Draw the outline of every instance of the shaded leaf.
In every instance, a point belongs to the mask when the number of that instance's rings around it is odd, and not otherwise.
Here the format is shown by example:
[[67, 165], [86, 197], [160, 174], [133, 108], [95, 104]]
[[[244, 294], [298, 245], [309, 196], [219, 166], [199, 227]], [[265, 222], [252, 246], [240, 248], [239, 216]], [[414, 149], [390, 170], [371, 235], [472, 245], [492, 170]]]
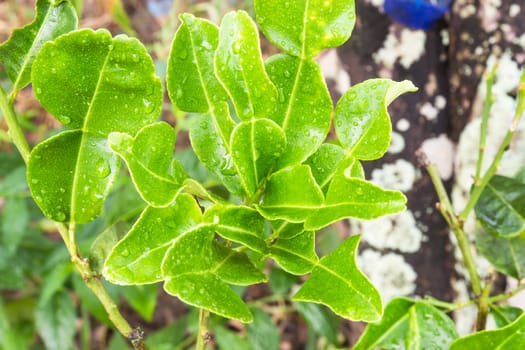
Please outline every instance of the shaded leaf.
[[315, 252], [315, 234], [312, 232], [306, 232], [299, 235], [294, 238], [288, 239], [279, 238], [275, 243], [270, 246], [270, 257], [276, 261], [283, 269], [289, 273], [296, 275], [303, 275], [310, 272], [318, 262], [318, 258]]
[[136, 310], [146, 321], [151, 322], [155, 309], [157, 302], [158, 288], [158, 284], [152, 285], [144, 285], [130, 286], [122, 288], [122, 293], [124, 297], [134, 310]]
[[75, 329], [74, 325], [76, 320], [75, 306], [71, 298], [68, 293], [64, 291], [54, 295], [49, 302], [41, 305], [36, 310], [35, 315], [36, 327], [45, 344], [48, 349], [69, 350], [73, 347], [73, 338], [75, 333]]
[[183, 182], [187, 176], [184, 170], [178, 161], [172, 158], [176, 135], [172, 127], [164, 121], [142, 127], [134, 138], [127, 134], [114, 132], [109, 135], [109, 147], [125, 161], [129, 169], [134, 183], [142, 198], [150, 205], [156, 207], [164, 207], [172, 203], [179, 192]]
[[315, 57], [321, 50], [342, 45], [350, 36], [355, 23], [355, 8], [354, 1], [334, 1], [312, 0], [284, 1], [276, 0], [255, 0], [255, 6], [257, 20], [265, 35], [270, 41], [288, 54], [305, 58]]
[[243, 338], [236, 332], [226, 328], [222, 327], [218, 327], [214, 329], [214, 337], [217, 344], [220, 349], [237, 350], [251, 350], [253, 349], [248, 342], [247, 339]]
[[494, 320], [498, 328], [504, 327], [510, 324], [520, 317], [524, 312], [521, 308], [508, 305], [490, 305], [490, 313], [494, 319]]
[[12, 197], [7, 199], [2, 209], [1, 224], [2, 225], [0, 233], [1, 241], [9, 253], [14, 253], [16, 250], [26, 231], [29, 224], [29, 212], [27, 206], [26, 199], [22, 197]]
[[69, 1], [60, 1], [38, 0], [36, 4], [36, 16], [33, 22], [20, 29], [15, 29], [8, 40], [0, 46], [0, 61], [4, 66], [13, 85], [13, 90], [20, 90], [30, 83], [31, 77], [31, 69], [34, 59], [44, 43], [54, 39], [61, 35], [76, 29], [78, 21], [75, 9]]
[[253, 322], [247, 325], [247, 339], [254, 350], [277, 350], [281, 348], [279, 346], [280, 342], [280, 336], [279, 331], [275, 323], [270, 316], [269, 316], [263, 311], [257, 308], [252, 309], [254, 317]]
[[286, 55], [277, 55], [270, 58], [266, 63], [266, 67], [272, 80], [279, 92], [279, 101], [276, 112], [271, 117], [276, 123], [280, 125], [285, 133], [287, 142], [285, 151], [279, 161], [279, 168], [292, 164], [297, 164], [302, 162], [317, 150], [326, 138], [331, 123], [332, 101], [319, 66], [315, 61], [308, 59], [301, 59]]
[[270, 118], [273, 112], [274, 105], [277, 100], [277, 90], [266, 73], [261, 55], [258, 32], [255, 23], [245, 11], [236, 11], [227, 13], [223, 18], [219, 34], [219, 45], [215, 57], [216, 73], [232, 100], [238, 117], [242, 120], [248, 120], [254, 116], [259, 117]]
[[293, 296], [293, 300], [324, 304], [337, 314], [347, 319], [374, 322], [380, 319], [382, 312], [382, 303], [379, 293], [372, 284], [356, 265], [356, 253], [360, 237], [356, 235], [348, 238], [333, 252], [321, 259], [299, 291]]
[[[7, 197], [15, 195], [27, 191], [26, 170], [25, 166], [16, 166], [18, 167], [13, 167], [0, 183], [0, 197]], [[0, 159], [0, 162], [5, 160]]]
[[299, 313], [305, 320], [310, 328], [317, 334], [326, 338], [331, 344], [336, 345], [339, 343], [338, 338], [338, 333], [339, 323], [335, 316], [325, 308], [320, 305], [311, 303], [296, 303], [294, 305]]
[[484, 228], [491, 234], [505, 238], [517, 237], [525, 232], [525, 183], [504, 176], [494, 175], [490, 180], [483, 191], [475, 207], [476, 216]]
[[369, 79], [350, 88], [337, 103], [334, 116], [335, 128], [338, 138], [349, 155], [360, 160], [374, 160], [383, 156], [390, 146], [391, 132], [391, 123], [386, 107], [396, 98], [404, 93], [418, 90], [410, 81], [396, 82], [384, 79]]
[[73, 130], [61, 133], [39, 144], [31, 153], [28, 168], [28, 180], [33, 197], [46, 216], [56, 221], [71, 221], [84, 224], [99, 214], [103, 203], [108, 194], [118, 169], [118, 158], [108, 149], [107, 136], [112, 132], [123, 132], [133, 135], [143, 126], [154, 122], [160, 112], [162, 97], [161, 81], [154, 76], [154, 65], [146, 50], [138, 40], [120, 36], [114, 38], [105, 30], [94, 31], [86, 29], [61, 36], [53, 42], [45, 43], [33, 64], [32, 79], [35, 93], [41, 104], [59, 120]]
[[287, 296], [290, 290], [298, 281], [298, 277], [293, 275], [286, 272], [282, 269], [277, 267], [275, 267], [270, 270], [269, 279], [269, 286], [272, 293], [276, 295], [280, 295]]
[[513, 277], [517, 279], [521, 279], [525, 277], [525, 232], [519, 236], [512, 238], [498, 238], [484, 231], [480, 230], [475, 236], [475, 244], [480, 253], [493, 265], [495, 269], [505, 274]]

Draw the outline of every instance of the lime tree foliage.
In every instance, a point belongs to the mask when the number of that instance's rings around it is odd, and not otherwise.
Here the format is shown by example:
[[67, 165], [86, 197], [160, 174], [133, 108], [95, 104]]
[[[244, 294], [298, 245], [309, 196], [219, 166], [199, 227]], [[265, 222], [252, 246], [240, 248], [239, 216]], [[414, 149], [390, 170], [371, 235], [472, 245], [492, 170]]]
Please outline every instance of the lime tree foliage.
[[[99, 218], [124, 165], [142, 202], [142, 213], [121, 238], [111, 226], [99, 235], [92, 248], [90, 263], [94, 273], [117, 285], [145, 285], [161, 283], [166, 292], [201, 310], [246, 323], [254, 321], [253, 312], [231, 286], [246, 286], [268, 282], [267, 264], [270, 259], [287, 274], [308, 277], [292, 297], [293, 301], [323, 304], [336, 314], [351, 320], [372, 322], [355, 348], [448, 348], [458, 336], [453, 323], [439, 307], [429, 302], [395, 298], [384, 311], [379, 293], [355, 264], [360, 236], [355, 235], [342, 242], [333, 252], [319, 258], [316, 251], [316, 232], [344, 218], [371, 219], [404, 211], [407, 199], [401, 192], [384, 189], [366, 180], [361, 162], [381, 158], [390, 146], [391, 125], [387, 107], [397, 96], [417, 89], [408, 81], [397, 82], [385, 79], [371, 79], [351, 87], [334, 105], [315, 57], [323, 50], [339, 46], [349, 39], [355, 23], [354, 1], [278, 0], [255, 1], [256, 22], [244, 10], [227, 13], [219, 26], [188, 13], [180, 16], [181, 23], [173, 39], [165, 80], [168, 95], [175, 108], [189, 114], [191, 148], [222, 189], [214, 191], [183, 164], [173, 152], [177, 134], [173, 127], [159, 119], [163, 102], [163, 86], [151, 58], [140, 40], [122, 35], [113, 36], [106, 30], [76, 29], [76, 14], [68, 1], [38, 0], [36, 19], [0, 46], [1, 61], [12, 83], [11, 103], [19, 90], [31, 82], [36, 99], [64, 126], [51, 137], [37, 144], [27, 155], [27, 184], [34, 200], [46, 217], [68, 228], [67, 246], [75, 248], [75, 227]], [[523, 257], [499, 252], [523, 251], [524, 220], [523, 183], [496, 177], [487, 186], [476, 209], [488, 233], [480, 237], [477, 244], [498, 269], [514, 277], [523, 279], [525, 269]], [[260, 49], [259, 29], [280, 53], [263, 60]], [[507, 325], [498, 332], [504, 338], [517, 329], [524, 330], [522, 319], [509, 319], [499, 310]], [[24, 145], [14, 133], [13, 139], [23, 155]], [[464, 340], [465, 344], [483, 343], [475, 338]], [[332, 127], [338, 138], [326, 139]], [[9, 103], [2, 91], [3, 111]]]

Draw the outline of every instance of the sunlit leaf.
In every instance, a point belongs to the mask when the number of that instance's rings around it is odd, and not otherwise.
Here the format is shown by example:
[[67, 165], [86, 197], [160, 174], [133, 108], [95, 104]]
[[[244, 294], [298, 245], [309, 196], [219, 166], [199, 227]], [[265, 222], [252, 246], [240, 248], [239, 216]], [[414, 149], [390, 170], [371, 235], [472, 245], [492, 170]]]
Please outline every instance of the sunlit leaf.
[[495, 269], [505, 274], [513, 277], [517, 279], [525, 278], [525, 232], [519, 236], [511, 238], [506, 238], [496, 237], [484, 231], [476, 232], [475, 240], [476, 246], [481, 254], [493, 265]]
[[56, 221], [88, 222], [98, 215], [118, 170], [118, 157], [109, 150], [107, 136], [112, 132], [124, 132], [134, 136], [142, 126], [153, 123], [160, 113], [162, 92], [160, 80], [154, 76], [154, 66], [144, 47], [135, 39], [119, 36], [114, 38], [105, 30], [94, 31], [86, 29], [67, 34], [45, 44], [33, 64], [32, 79], [36, 96], [42, 105], [60, 121], [73, 130], [61, 133], [39, 144], [31, 153], [28, 168], [28, 181], [33, 196], [45, 215]]
[[333, 144], [325, 143], [312, 155], [306, 160], [305, 164], [309, 165], [312, 171], [314, 178], [321, 188], [328, 184], [334, 174], [336, 169], [344, 158], [345, 154], [344, 150], [340, 146]]
[[359, 269], [356, 264], [356, 252], [360, 238], [357, 234], [345, 240], [335, 251], [321, 259], [299, 291], [293, 296], [293, 300], [324, 304], [337, 314], [347, 319], [369, 322], [374, 322], [380, 319], [382, 312], [382, 303], [379, 293], [367, 278]]
[[315, 234], [312, 232], [306, 232], [290, 239], [279, 238], [275, 243], [270, 246], [270, 257], [274, 259], [283, 269], [289, 273], [296, 275], [303, 275], [310, 272], [318, 262], [318, 258], [315, 251]]
[[78, 20], [74, 7], [69, 1], [38, 0], [36, 4], [36, 16], [33, 22], [23, 28], [14, 30], [9, 39], [0, 46], [0, 62], [2, 63], [12, 82], [14, 90], [20, 90], [30, 83], [31, 77], [31, 68], [35, 57], [45, 42], [52, 40], [61, 35], [76, 29]]
[[342, 45], [350, 36], [355, 23], [355, 6], [353, 0], [347, 1], [303, 0], [292, 1], [270, 0], [255, 0], [255, 8], [258, 22], [267, 38], [278, 47], [291, 55], [310, 58], [315, 56], [323, 49]]

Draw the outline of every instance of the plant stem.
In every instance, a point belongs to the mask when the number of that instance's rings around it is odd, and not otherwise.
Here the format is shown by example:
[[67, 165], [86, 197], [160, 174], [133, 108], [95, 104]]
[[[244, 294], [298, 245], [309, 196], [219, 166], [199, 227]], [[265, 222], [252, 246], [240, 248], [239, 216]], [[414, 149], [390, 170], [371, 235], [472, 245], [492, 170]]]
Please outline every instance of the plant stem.
[[19, 151], [25, 163], [27, 163], [30, 154], [30, 150], [29, 146], [18, 121], [12, 102], [10, 103], [8, 99], [7, 95], [0, 85], [0, 108], [3, 114], [7, 124], [8, 128], [8, 134], [12, 140], [14, 144]]
[[205, 350], [208, 341], [210, 336], [209, 333], [208, 327], [209, 315], [209, 311], [201, 308], [199, 311], [199, 318], [196, 347], [196, 350]]
[[486, 325], [487, 318], [489, 310], [489, 300], [490, 292], [492, 285], [489, 281], [485, 286], [480, 297], [477, 302], [478, 306], [477, 323], [476, 330], [481, 331], [485, 329]]
[[525, 284], [519, 284], [517, 288], [511, 291], [504, 293], [488, 298], [489, 304], [491, 304], [504, 300], [506, 300], [518, 294], [524, 290], [525, 288]]

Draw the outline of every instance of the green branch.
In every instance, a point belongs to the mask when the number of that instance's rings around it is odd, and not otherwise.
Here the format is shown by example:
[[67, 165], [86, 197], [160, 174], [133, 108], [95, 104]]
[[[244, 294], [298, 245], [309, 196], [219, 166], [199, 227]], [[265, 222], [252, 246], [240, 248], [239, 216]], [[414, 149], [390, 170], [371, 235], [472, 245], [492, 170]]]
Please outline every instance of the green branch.
[[18, 121], [12, 102], [10, 102], [6, 93], [0, 85], [0, 108], [3, 114], [7, 124], [8, 128], [8, 134], [16, 147], [19, 151], [25, 163], [28, 161], [30, 153], [30, 149], [26, 139]]

